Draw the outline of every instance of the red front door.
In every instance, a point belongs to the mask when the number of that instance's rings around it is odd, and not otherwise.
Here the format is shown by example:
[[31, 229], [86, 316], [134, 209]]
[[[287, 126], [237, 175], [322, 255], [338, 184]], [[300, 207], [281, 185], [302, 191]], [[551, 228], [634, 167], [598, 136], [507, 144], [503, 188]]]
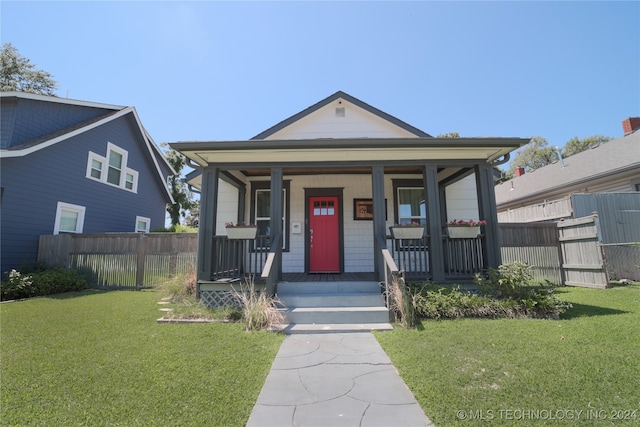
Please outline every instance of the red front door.
[[340, 272], [339, 229], [339, 214], [338, 197], [309, 197], [309, 273], [332, 272]]

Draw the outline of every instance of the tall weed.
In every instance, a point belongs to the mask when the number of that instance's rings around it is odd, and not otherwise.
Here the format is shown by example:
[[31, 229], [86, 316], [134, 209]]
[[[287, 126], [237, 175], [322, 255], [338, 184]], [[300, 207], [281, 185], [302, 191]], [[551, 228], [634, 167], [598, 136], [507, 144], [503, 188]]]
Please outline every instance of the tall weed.
[[270, 330], [276, 325], [283, 322], [284, 317], [277, 307], [278, 300], [268, 295], [266, 291], [261, 291], [256, 289], [253, 276], [248, 276], [245, 280], [245, 284], [241, 286], [240, 290], [234, 290], [236, 298], [239, 300], [242, 306], [242, 321], [244, 322], [246, 331], [261, 330]]

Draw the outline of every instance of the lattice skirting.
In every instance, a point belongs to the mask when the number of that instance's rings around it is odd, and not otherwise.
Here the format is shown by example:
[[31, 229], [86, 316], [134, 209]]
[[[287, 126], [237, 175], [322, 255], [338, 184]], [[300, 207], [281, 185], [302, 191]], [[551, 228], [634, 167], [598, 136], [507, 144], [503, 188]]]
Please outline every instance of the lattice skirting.
[[201, 290], [200, 295], [201, 301], [206, 305], [212, 308], [221, 308], [229, 306], [234, 306], [239, 307], [243, 304], [234, 293], [233, 291], [223, 290], [225, 291], [215, 290]]

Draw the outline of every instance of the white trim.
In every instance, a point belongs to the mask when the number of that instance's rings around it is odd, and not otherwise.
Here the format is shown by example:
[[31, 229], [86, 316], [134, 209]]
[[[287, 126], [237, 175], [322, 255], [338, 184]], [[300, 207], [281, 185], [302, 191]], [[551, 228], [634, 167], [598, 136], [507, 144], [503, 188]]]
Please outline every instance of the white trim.
[[[124, 173], [124, 184], [123, 182], [124, 187], [122, 187], [126, 190], [137, 194], [138, 184], [138, 176], [139, 176], [138, 172], [132, 169], [128, 168], [127, 167]], [[133, 179], [132, 183], [132, 187], [131, 189], [127, 188], [127, 175], [132, 175]]]
[[[86, 173], [85, 177], [89, 179], [97, 181], [102, 183], [102, 178], [104, 174], [105, 169], [104, 168], [107, 162], [105, 158], [96, 153], [89, 151], [87, 165]], [[101, 163], [100, 177], [96, 177], [92, 176], [93, 165], [92, 164], [93, 160], [97, 161]]]
[[1, 92], [0, 97], [5, 98], [13, 97], [61, 104], [73, 105], [90, 107], [107, 109], [120, 110], [126, 107], [123, 106], [86, 101], [43, 95], [13, 91], [11, 92]]
[[[134, 230], [134, 232], [143, 232], [148, 233], [150, 230], [150, 223], [151, 221], [149, 217], [136, 216], [136, 220]], [[141, 222], [145, 223], [145, 230], [139, 230], [137, 225]]]
[[[135, 193], [137, 194], [139, 172], [127, 167], [128, 159], [128, 151], [110, 142], [107, 142], [106, 155], [102, 156], [91, 151], [88, 152], [88, 157], [85, 177], [100, 183]], [[109, 163], [110, 153], [112, 152], [119, 153], [122, 157], [122, 163], [120, 169], [120, 178], [118, 184], [115, 184], [108, 181]], [[98, 178], [91, 176], [92, 168], [92, 163], [93, 159], [102, 163], [101, 176]], [[127, 188], [127, 174], [132, 175], [133, 180], [131, 189]]]
[[[57, 204], [55, 221], [54, 226], [53, 234], [56, 235], [61, 232], [76, 233], [82, 233], [84, 224], [85, 213], [86, 209], [84, 206], [76, 205], [71, 204], [59, 201]], [[62, 219], [63, 211], [73, 212], [77, 213], [77, 218], [76, 227], [74, 231], [68, 230], [60, 230], [60, 223]]]
[[[21, 157], [27, 155], [83, 133], [124, 116], [127, 114], [132, 113], [152, 161], [156, 169], [157, 175], [162, 181], [165, 192], [171, 203], [175, 203], [167, 183], [167, 177], [163, 177], [161, 169], [153, 152], [156, 151], [164, 161], [170, 171], [175, 172], [168, 161], [147, 132], [142, 125], [139, 117], [134, 107], [121, 107], [95, 103], [88, 103], [85, 105], [103, 108], [123, 109], [103, 119], [86, 126], [37, 145], [21, 150], [14, 150], [0, 149], [0, 159], [4, 158]], [[52, 97], [31, 94], [24, 96], [25, 94], [17, 92], [1, 93], [2, 97], [16, 96], [19, 97], [54, 102], [61, 98], [47, 99]], [[67, 102], [76, 105], [83, 105], [81, 101]]]
[[[108, 141], [106, 153], [107, 165], [106, 173], [104, 179], [104, 183], [120, 188], [124, 188], [124, 180], [125, 170], [127, 169], [128, 153], [127, 151], [112, 143]], [[115, 152], [121, 156], [121, 163], [118, 169], [109, 163], [111, 156], [111, 152]], [[109, 169], [112, 168], [119, 171], [119, 179], [117, 183], [109, 182]]]
[[0, 158], [20, 157], [31, 154], [35, 152], [53, 145], [70, 138], [86, 132], [125, 115], [131, 112], [132, 107], [128, 107], [108, 117], [88, 125], [52, 139], [25, 149], [19, 150], [10, 150], [4, 149], [0, 150]]

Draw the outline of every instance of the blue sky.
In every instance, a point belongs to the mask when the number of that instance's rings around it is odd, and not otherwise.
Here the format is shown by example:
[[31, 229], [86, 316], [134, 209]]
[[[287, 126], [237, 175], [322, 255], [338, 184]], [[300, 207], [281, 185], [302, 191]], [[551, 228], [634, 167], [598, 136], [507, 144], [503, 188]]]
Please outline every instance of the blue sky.
[[165, 141], [247, 139], [337, 91], [342, 90], [433, 135], [455, 131], [464, 136], [545, 136], [552, 145], [561, 146], [570, 138], [602, 134], [614, 137], [622, 136], [621, 120], [640, 115], [640, 2], [457, 2], [213, 2], [56, 2], [4, 1], [0, 4], [1, 43], [10, 42], [39, 68], [49, 71], [59, 83], [58, 96], [98, 102], [135, 106], [146, 128], [158, 143]]

